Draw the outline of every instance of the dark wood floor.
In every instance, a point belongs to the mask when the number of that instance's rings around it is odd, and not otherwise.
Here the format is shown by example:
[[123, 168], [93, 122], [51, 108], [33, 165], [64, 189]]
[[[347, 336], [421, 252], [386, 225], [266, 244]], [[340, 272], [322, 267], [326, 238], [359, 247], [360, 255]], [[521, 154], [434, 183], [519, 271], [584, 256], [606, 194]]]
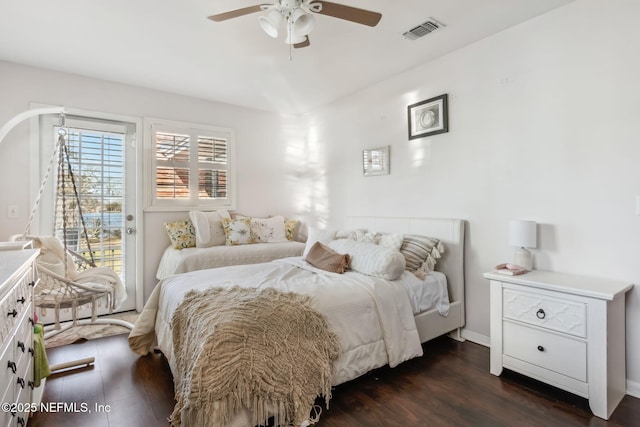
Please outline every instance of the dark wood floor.
[[[512, 373], [497, 377], [489, 374], [489, 349], [470, 342], [459, 343], [444, 337], [425, 344], [423, 357], [409, 361], [393, 369], [383, 368], [335, 388], [329, 410], [324, 409], [318, 427], [455, 426], [640, 426], [640, 400], [626, 395], [608, 422], [592, 416], [586, 400]], [[30, 427], [86, 426], [135, 427], [168, 426], [166, 419], [173, 410], [173, 383], [166, 360], [159, 353], [138, 358], [127, 347], [126, 334], [52, 349], [48, 352], [51, 363], [94, 355], [96, 359], [95, 367], [54, 375], [47, 381], [43, 401], [85, 403], [92, 412], [68, 413], [36, 413], [29, 422]], [[95, 404], [110, 406], [101, 412], [95, 410]]]

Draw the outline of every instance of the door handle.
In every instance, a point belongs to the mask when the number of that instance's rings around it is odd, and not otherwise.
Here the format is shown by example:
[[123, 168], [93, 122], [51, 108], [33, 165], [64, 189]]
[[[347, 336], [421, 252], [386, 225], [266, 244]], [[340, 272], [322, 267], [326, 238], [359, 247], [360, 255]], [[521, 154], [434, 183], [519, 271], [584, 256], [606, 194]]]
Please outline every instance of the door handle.
[[126, 233], [130, 235], [135, 233], [135, 228], [132, 228], [130, 227], [126, 229]]

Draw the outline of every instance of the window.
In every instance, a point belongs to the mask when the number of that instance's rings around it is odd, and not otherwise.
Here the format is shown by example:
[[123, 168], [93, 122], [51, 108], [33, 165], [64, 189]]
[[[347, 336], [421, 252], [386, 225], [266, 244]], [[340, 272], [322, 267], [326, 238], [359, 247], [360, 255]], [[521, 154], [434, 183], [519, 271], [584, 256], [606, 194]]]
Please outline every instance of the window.
[[[78, 119], [70, 118], [68, 122], [66, 144], [69, 156], [65, 160], [65, 168], [70, 167], [74, 180], [68, 172], [57, 184], [55, 208], [55, 235], [64, 241], [63, 229], [66, 228], [66, 243], [67, 247], [94, 261], [97, 265], [110, 267], [119, 274], [124, 274], [124, 246], [122, 240], [125, 197], [125, 157], [124, 145], [127, 129], [124, 125], [102, 124], [98, 121], [81, 123]], [[116, 132], [105, 130], [115, 128]], [[87, 236], [83, 234], [86, 226]]]
[[235, 209], [234, 168], [234, 131], [229, 129], [172, 122], [156, 119], [151, 119], [146, 122], [150, 137], [150, 169], [153, 174], [148, 193], [153, 196], [147, 205], [153, 209], [166, 210], [196, 208], [222, 208]]

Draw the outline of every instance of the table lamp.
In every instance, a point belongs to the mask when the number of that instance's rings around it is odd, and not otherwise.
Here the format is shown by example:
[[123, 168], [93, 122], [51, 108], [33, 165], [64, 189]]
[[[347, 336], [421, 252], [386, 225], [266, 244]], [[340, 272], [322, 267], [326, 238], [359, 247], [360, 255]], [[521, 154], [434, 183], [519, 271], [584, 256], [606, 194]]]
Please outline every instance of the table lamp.
[[512, 220], [509, 224], [509, 245], [517, 248], [514, 253], [513, 264], [520, 266], [529, 271], [532, 270], [533, 265], [532, 254], [527, 248], [536, 248], [537, 234], [536, 222], [523, 220]]

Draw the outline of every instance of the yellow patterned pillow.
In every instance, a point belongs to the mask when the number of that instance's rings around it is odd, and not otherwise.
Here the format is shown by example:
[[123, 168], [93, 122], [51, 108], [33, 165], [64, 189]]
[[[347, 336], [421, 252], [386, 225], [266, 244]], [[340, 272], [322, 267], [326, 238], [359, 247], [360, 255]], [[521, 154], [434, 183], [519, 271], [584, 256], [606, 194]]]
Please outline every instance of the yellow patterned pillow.
[[235, 245], [250, 244], [254, 243], [254, 238], [251, 232], [251, 222], [250, 218], [234, 219], [222, 218], [222, 222], [226, 237], [226, 245]]
[[285, 222], [285, 231], [286, 237], [288, 241], [294, 240], [296, 230], [298, 226], [299, 222], [298, 220], [294, 219], [286, 219]]
[[188, 220], [179, 220], [165, 223], [165, 228], [171, 241], [171, 246], [175, 249], [181, 250], [182, 249], [196, 246], [196, 240], [195, 229], [191, 220], [187, 219]]

